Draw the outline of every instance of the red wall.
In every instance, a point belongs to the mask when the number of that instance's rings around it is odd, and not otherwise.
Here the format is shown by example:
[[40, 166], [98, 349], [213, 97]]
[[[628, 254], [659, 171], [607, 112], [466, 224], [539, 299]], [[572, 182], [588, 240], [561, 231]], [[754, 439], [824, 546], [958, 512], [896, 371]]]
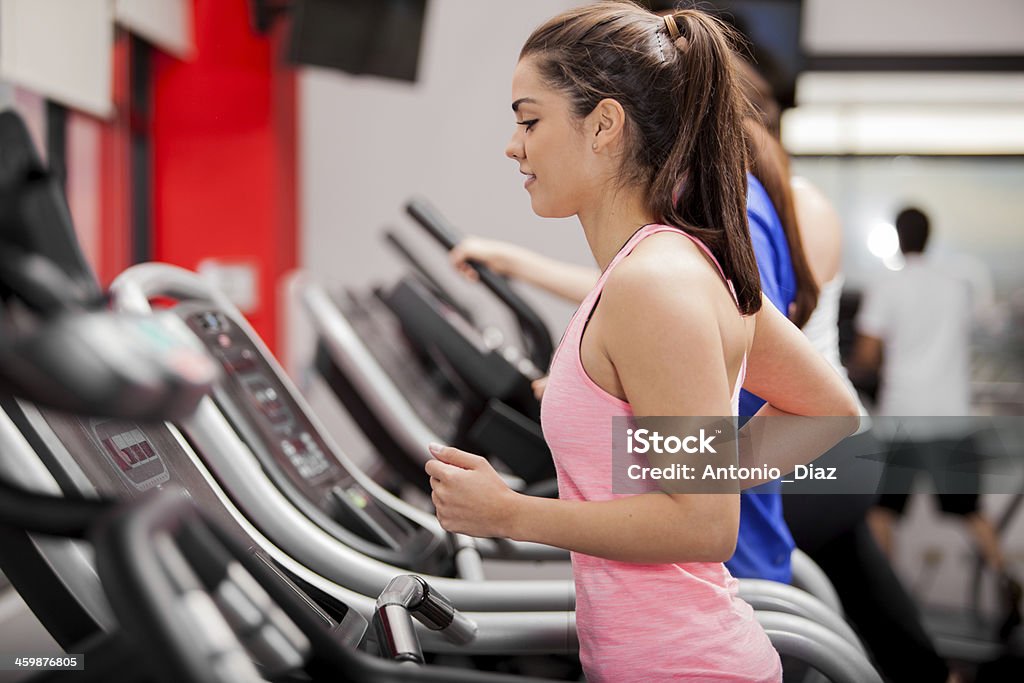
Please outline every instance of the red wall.
[[246, 315], [272, 349], [276, 349], [277, 283], [282, 275], [296, 266], [295, 151], [295, 82], [293, 73], [282, 62], [279, 40], [257, 35], [250, 26], [247, 0], [194, 0], [196, 57], [186, 62], [155, 51], [153, 66], [154, 97], [152, 123], [153, 161], [153, 258], [195, 270], [203, 259], [213, 258], [228, 263], [254, 264], [258, 277], [258, 305]]

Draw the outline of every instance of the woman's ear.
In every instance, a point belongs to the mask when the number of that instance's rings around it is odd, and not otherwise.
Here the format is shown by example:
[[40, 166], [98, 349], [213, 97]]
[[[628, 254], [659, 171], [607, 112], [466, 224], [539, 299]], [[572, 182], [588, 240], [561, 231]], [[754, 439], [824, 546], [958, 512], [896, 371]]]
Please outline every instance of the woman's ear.
[[618, 101], [610, 98], [605, 98], [599, 102], [588, 116], [588, 124], [587, 129], [592, 135], [592, 149], [596, 152], [601, 152], [619, 143], [623, 137], [626, 119], [624, 109]]

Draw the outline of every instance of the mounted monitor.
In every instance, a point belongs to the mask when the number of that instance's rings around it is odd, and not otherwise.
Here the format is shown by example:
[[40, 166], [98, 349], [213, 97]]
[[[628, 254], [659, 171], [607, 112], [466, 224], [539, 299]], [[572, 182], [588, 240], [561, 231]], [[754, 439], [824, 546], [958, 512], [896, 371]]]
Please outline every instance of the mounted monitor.
[[292, 13], [290, 57], [295, 63], [333, 68], [355, 75], [372, 75], [407, 81], [416, 81], [427, 0], [296, 0]]

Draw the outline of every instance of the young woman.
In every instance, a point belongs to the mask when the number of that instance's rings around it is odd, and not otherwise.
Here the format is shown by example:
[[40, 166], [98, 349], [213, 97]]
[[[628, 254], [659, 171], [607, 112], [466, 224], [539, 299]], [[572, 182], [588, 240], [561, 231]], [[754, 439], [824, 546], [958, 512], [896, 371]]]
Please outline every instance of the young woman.
[[[758, 269], [762, 293], [779, 311], [788, 311], [790, 320], [800, 327], [810, 318], [818, 297], [818, 288], [804, 252], [802, 236], [798, 229], [793, 194], [790, 190], [787, 156], [759, 122], [748, 116], [744, 121], [747, 144], [748, 164], [746, 208], [750, 237]], [[733, 577], [764, 579], [788, 583], [792, 580], [791, 557], [795, 544], [784, 519], [780, 482], [771, 482], [743, 493], [740, 500], [740, 526], [734, 554], [725, 564]], [[548, 258], [506, 242], [467, 237], [451, 253], [452, 263], [472, 280], [476, 272], [466, 264], [470, 260], [486, 265], [500, 274], [526, 281], [579, 304], [592, 289], [600, 274], [596, 269], [569, 264]], [[748, 417], [757, 413], [765, 401], [748, 391], [741, 391], [738, 415]], [[534, 389], [540, 399], [546, 379], [535, 380]], [[804, 330], [813, 344], [815, 339]]]
[[519, 164], [535, 213], [548, 217], [578, 216], [601, 274], [571, 322], [551, 365], [541, 418], [558, 470], [560, 500], [535, 498], [511, 492], [483, 457], [431, 444], [436, 460], [427, 464], [438, 518], [445, 529], [480, 536], [501, 536], [565, 547], [573, 553], [581, 659], [590, 682], [692, 678], [737, 681], [779, 681], [780, 661], [723, 565], [737, 540], [739, 495], [655, 493], [629, 496], [612, 492], [612, 416], [734, 415], [741, 384], [768, 400], [758, 415], [856, 415], [856, 408], [836, 374], [785, 317], [762, 299], [745, 217], [745, 174], [742, 112], [725, 31], [717, 21], [699, 11], [684, 11], [662, 18], [627, 2], [604, 2], [563, 13], [537, 29], [525, 44], [513, 77], [512, 105], [518, 127], [505, 152]]

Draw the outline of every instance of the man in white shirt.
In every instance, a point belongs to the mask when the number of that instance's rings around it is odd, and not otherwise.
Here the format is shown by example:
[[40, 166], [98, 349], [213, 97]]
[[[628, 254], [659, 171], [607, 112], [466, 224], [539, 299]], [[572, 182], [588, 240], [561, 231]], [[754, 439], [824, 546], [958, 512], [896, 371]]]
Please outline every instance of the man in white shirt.
[[[978, 472], [965, 471], [965, 465], [975, 461], [972, 436], [963, 433], [965, 420], [947, 419], [970, 416], [970, 338], [977, 296], [969, 279], [953, 269], [940, 267], [923, 256], [930, 230], [927, 215], [914, 207], [899, 213], [895, 224], [906, 266], [877, 280], [866, 290], [856, 322], [858, 337], [852, 361], [856, 371], [880, 370], [880, 389], [875, 415], [916, 418], [900, 422], [899, 432], [891, 435], [890, 461], [877, 507], [869, 514], [869, 523], [882, 549], [892, 556], [894, 523], [905, 507], [915, 470], [927, 470], [936, 481], [942, 511], [963, 517], [988, 566], [1000, 576], [1012, 607], [1004, 628], [1007, 632], [1019, 623], [1020, 587], [1006, 575], [1006, 563], [993, 525], [978, 511]], [[971, 489], [972, 493], [942, 492], [951, 485], [958, 490]]]

